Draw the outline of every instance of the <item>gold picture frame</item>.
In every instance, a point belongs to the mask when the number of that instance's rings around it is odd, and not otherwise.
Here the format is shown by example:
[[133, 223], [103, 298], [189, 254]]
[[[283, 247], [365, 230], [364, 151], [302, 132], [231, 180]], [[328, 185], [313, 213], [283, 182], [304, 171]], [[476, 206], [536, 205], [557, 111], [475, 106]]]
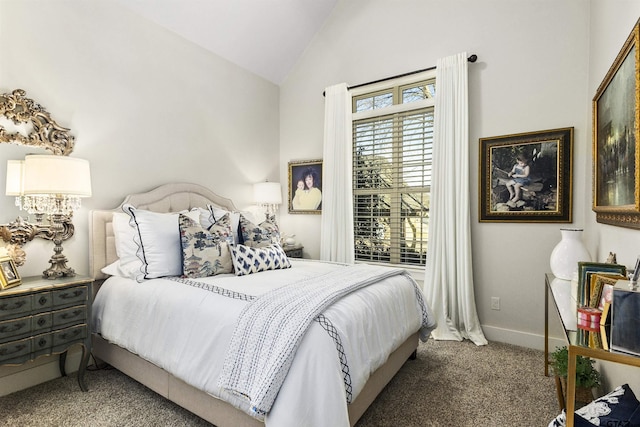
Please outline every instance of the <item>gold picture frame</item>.
[[635, 25], [595, 94], [593, 101], [593, 136], [592, 140], [593, 170], [593, 209], [596, 213], [597, 222], [632, 228], [640, 228], [640, 135], [638, 119], [640, 115], [640, 19]]
[[19, 274], [15, 263], [10, 256], [4, 256], [0, 258], [0, 290], [7, 289], [21, 284], [21, 279]]
[[288, 165], [288, 212], [291, 214], [321, 214], [322, 208], [322, 160], [312, 160], [308, 161], [291, 161]]
[[572, 156], [574, 127], [561, 128], [485, 138], [479, 139], [479, 222], [549, 222], [568, 223], [572, 222]]

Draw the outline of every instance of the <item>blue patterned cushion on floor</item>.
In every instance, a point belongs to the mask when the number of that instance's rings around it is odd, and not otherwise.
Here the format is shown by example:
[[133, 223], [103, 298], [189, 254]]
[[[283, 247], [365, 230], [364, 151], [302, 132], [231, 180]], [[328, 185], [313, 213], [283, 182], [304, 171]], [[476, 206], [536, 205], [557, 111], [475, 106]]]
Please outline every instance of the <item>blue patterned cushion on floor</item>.
[[281, 246], [278, 244], [259, 248], [242, 245], [236, 245], [231, 247], [231, 251], [235, 274], [239, 276], [270, 270], [290, 268], [291, 264]]
[[[606, 395], [575, 411], [574, 423], [575, 427], [609, 426], [614, 427], [640, 427], [640, 403], [633, 392], [627, 384], [618, 387]], [[549, 427], [561, 427], [565, 426], [565, 411], [549, 424]]]
[[566, 414], [564, 410], [558, 416], [549, 423], [548, 427], [565, 427], [566, 425]]

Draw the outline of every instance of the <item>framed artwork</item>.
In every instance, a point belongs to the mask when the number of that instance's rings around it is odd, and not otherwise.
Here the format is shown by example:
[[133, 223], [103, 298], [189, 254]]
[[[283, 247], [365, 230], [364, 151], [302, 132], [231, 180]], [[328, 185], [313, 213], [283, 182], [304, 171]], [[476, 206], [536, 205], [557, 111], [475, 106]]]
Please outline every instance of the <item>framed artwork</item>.
[[636, 24], [596, 92], [593, 103], [593, 209], [596, 213], [596, 220], [602, 223], [633, 228], [640, 228], [640, 167], [639, 163], [640, 143], [638, 123], [640, 98], [639, 84], [640, 58], [638, 47], [640, 40], [639, 22]]
[[626, 276], [619, 274], [610, 274], [596, 273], [591, 275], [590, 284], [590, 292], [589, 307], [596, 308], [602, 310], [605, 303], [611, 301], [611, 292], [618, 280], [626, 280]]
[[322, 209], [322, 160], [312, 160], [310, 161], [297, 161], [289, 162], [288, 167], [288, 212], [294, 214], [320, 214]]
[[481, 222], [572, 222], [572, 167], [573, 127], [501, 136], [480, 139], [479, 192], [479, 218]]
[[17, 270], [16, 264], [10, 256], [6, 256], [4, 257], [0, 257], [0, 290], [1, 290], [17, 286], [21, 283], [21, 279]]

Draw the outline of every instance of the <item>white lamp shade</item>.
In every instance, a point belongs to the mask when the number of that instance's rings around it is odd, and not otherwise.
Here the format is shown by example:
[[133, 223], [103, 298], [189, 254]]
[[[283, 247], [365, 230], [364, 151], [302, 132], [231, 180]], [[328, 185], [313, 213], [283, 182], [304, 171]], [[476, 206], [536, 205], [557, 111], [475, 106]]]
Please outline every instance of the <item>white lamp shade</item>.
[[273, 182], [261, 182], [253, 185], [254, 193], [254, 199], [256, 203], [261, 204], [277, 205], [282, 204], [282, 199], [281, 184]]
[[23, 189], [24, 179], [24, 161], [20, 160], [8, 160], [7, 163], [6, 188], [6, 196], [19, 196], [23, 195], [24, 187]]
[[83, 159], [74, 158], [66, 156], [46, 155], [26, 155], [24, 163], [24, 195], [49, 194], [71, 195], [79, 197], [91, 197], [91, 182], [89, 162]]

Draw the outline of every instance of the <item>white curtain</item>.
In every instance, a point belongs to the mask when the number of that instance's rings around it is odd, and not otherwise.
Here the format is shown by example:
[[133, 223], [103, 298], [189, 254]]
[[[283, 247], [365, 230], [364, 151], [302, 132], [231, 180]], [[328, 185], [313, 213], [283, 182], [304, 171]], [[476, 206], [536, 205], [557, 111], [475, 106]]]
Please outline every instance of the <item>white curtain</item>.
[[320, 260], [350, 263], [354, 262], [353, 202], [352, 189], [352, 141], [351, 98], [346, 84], [342, 83], [325, 89], [325, 111], [324, 134], [322, 187], [322, 204]]
[[477, 345], [487, 344], [476, 313], [472, 267], [469, 196], [468, 81], [468, 64], [466, 52], [437, 60], [436, 77], [437, 87], [434, 118], [433, 166], [427, 256], [424, 287], [426, 297], [433, 310], [439, 324], [432, 334], [432, 338], [440, 340], [455, 340], [470, 339]]

